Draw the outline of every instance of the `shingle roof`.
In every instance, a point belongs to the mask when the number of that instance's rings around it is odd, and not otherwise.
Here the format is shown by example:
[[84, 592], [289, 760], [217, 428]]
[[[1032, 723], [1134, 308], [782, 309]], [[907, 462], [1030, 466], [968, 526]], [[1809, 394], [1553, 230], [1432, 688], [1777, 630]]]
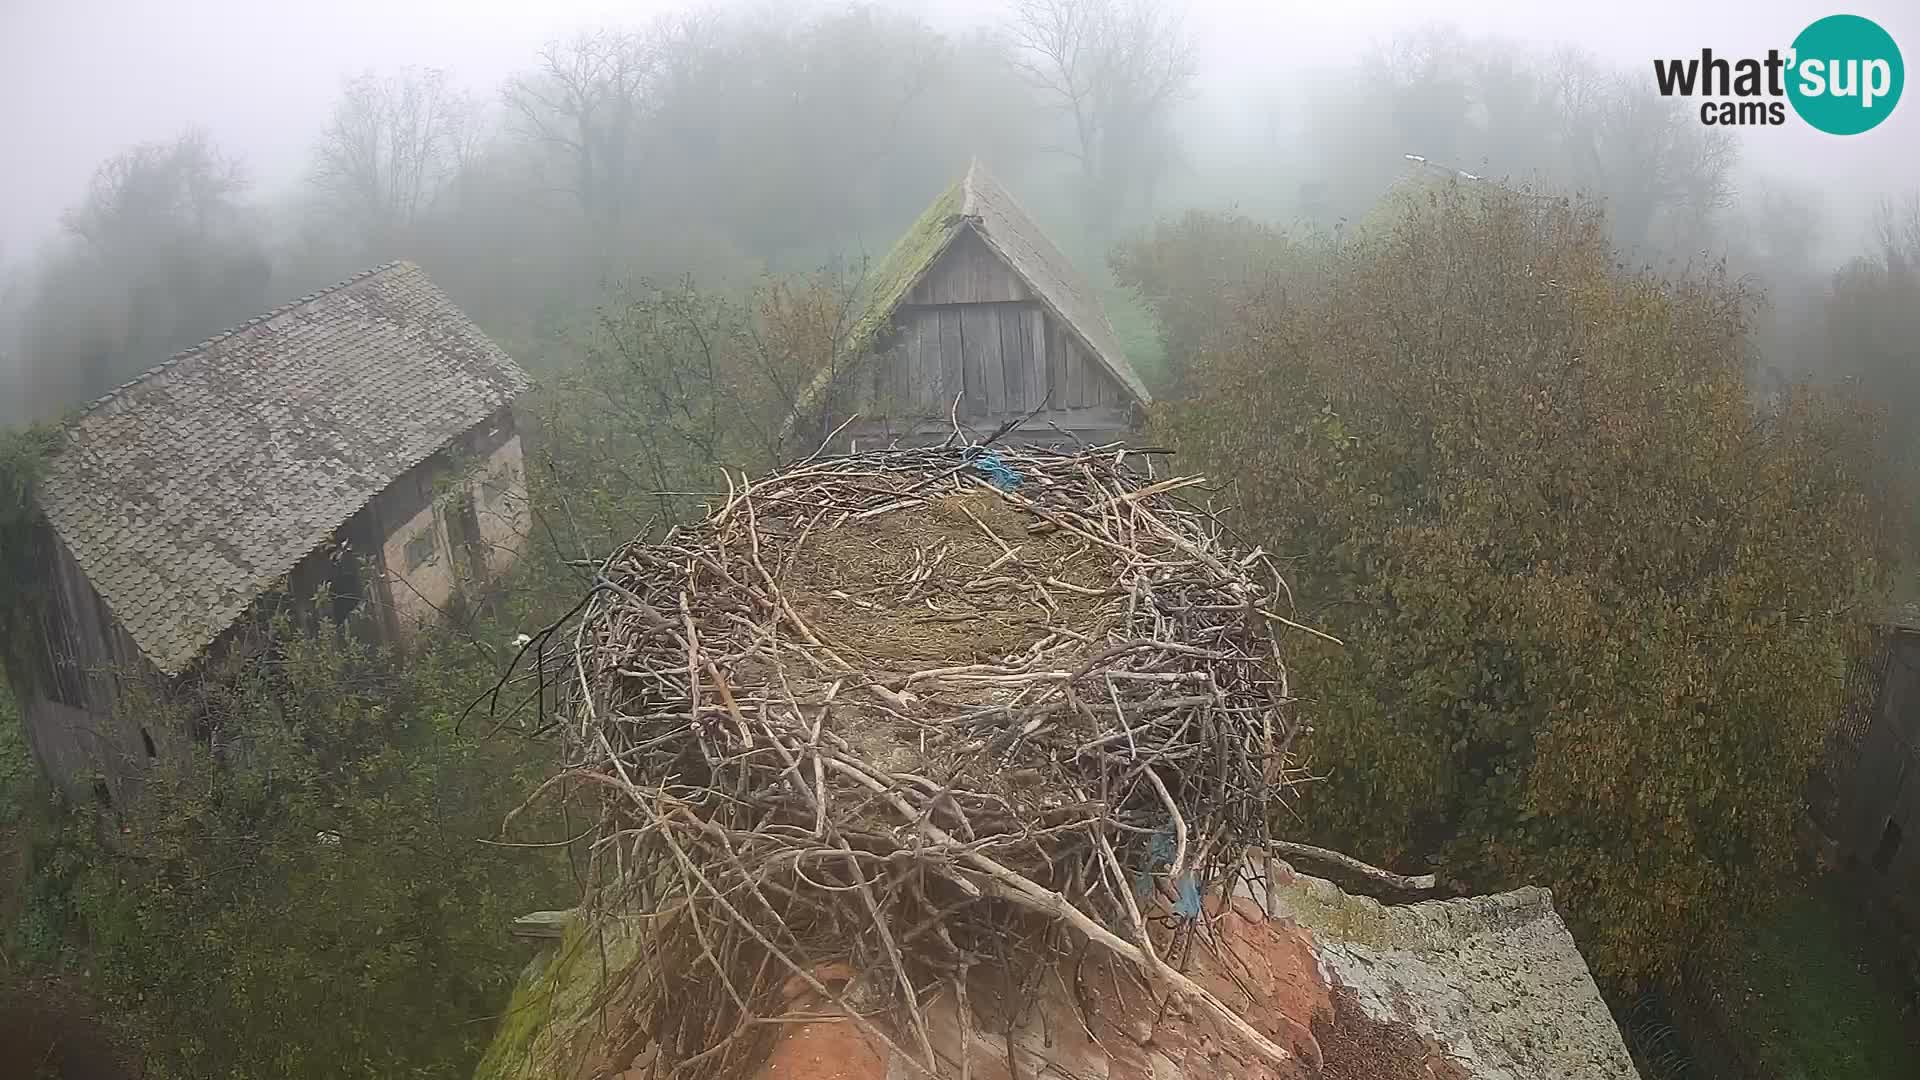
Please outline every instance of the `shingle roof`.
[[412, 264], [396, 261], [315, 293], [169, 359], [100, 399], [69, 424], [41, 484], [39, 501], [49, 521], [123, 628], [162, 673], [179, 674], [264, 591], [400, 475], [503, 406], [530, 385], [527, 376]]
[[895, 308], [936, 263], [963, 230], [972, 229], [1009, 264], [1062, 323], [1137, 400], [1151, 402], [1150, 393], [1125, 356], [1101, 304], [1088, 283], [998, 181], [976, 159], [963, 179], [938, 197], [895, 246], [874, 276], [875, 289], [856, 335], [856, 346], [891, 317]]
[[1150, 393], [1125, 356], [1103, 308], [1088, 283], [1013, 198], [976, 160], [964, 180], [961, 218], [970, 223], [991, 248], [999, 252], [1016, 271], [1121, 384], [1139, 401], [1151, 402]]

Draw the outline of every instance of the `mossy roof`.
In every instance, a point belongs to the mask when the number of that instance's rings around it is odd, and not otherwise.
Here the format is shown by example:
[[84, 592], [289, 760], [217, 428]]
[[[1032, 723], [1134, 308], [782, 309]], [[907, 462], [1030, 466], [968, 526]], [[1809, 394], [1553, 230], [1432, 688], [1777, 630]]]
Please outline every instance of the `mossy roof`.
[[963, 230], [971, 230], [1001, 257], [1063, 325], [1137, 401], [1151, 402], [1151, 394], [1127, 358], [1093, 288], [1006, 189], [975, 160], [964, 177], [941, 193], [913, 223], [872, 275], [868, 297], [849, 341], [854, 356], [864, 358], [891, 320], [896, 308], [939, 260]]

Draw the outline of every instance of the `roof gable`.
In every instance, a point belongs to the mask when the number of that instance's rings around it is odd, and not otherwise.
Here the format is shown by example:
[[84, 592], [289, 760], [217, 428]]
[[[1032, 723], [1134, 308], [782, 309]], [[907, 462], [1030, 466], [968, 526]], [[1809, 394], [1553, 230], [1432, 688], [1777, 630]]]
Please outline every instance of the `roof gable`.
[[1129, 394], [1145, 404], [1152, 396], [1125, 356], [1096, 294], [1064, 254], [1050, 241], [1013, 197], [975, 160], [962, 180], [943, 192], [908, 230], [876, 271], [871, 298], [853, 334], [853, 345], [862, 353], [889, 321], [904, 298], [921, 282], [963, 233], [971, 231], [998, 255]]
[[851, 335], [851, 344], [857, 352], [864, 352], [884, 327], [903, 299], [926, 274], [946, 251], [958, 234], [965, 180], [952, 185], [938, 196], [906, 231], [873, 273], [868, 302]]
[[266, 589], [402, 474], [509, 402], [530, 384], [525, 374], [411, 263], [395, 262], [269, 313], [168, 360], [100, 399], [67, 426], [40, 486], [39, 502], [49, 521], [122, 627], [159, 671], [180, 673]]
[[1002, 257], [1121, 385], [1140, 402], [1151, 402], [1151, 394], [1126, 358], [1093, 288], [1008, 193], [976, 160], [963, 181], [964, 195], [961, 215], [997, 253]]

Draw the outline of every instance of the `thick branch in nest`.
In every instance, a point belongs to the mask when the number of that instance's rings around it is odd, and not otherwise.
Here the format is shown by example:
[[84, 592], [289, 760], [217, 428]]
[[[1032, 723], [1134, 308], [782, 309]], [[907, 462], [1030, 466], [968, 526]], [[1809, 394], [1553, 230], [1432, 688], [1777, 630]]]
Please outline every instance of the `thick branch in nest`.
[[1349, 890], [1387, 900], [1421, 899], [1432, 895], [1437, 890], [1437, 877], [1431, 874], [1409, 876], [1382, 869], [1340, 852], [1295, 842], [1274, 839], [1269, 845], [1271, 850], [1319, 876], [1333, 878], [1347, 885]]
[[[1262, 848], [1292, 775], [1284, 759], [1295, 725], [1277, 634], [1290, 632], [1286, 586], [1264, 555], [1231, 550], [1214, 518], [1178, 497], [1196, 481], [1135, 473], [1117, 447], [1075, 454], [997, 446], [989, 469], [975, 446], [817, 458], [730, 490], [726, 503], [699, 525], [612, 555], [576, 628], [569, 771], [605, 798], [595, 851], [618, 881], [643, 882], [650, 910], [677, 912], [683, 959], [712, 974], [647, 1019], [665, 1066], [704, 1076], [746, 1067], [734, 1041], [778, 985], [796, 977], [928, 1071], [940, 1069], [923, 1004], [988, 958], [1025, 955], [1063, 932], [1124, 958], [1155, 984], [1198, 1001], [1257, 1052], [1278, 1063], [1291, 1056], [1155, 953], [1136, 891], [1151, 883], [1225, 893], [1248, 848]], [[813, 975], [825, 966], [860, 973], [855, 985], [836, 992]]]

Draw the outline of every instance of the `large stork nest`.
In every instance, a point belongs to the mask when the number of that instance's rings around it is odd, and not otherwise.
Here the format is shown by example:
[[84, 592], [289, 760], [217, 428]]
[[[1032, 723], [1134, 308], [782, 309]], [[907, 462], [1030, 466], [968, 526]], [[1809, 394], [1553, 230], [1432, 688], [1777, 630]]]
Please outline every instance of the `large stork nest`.
[[1149, 456], [1113, 448], [1083, 452], [969, 446], [886, 451], [811, 460], [732, 489], [701, 523], [613, 554], [575, 626], [568, 721], [573, 765], [560, 779], [601, 792], [594, 911], [642, 928], [640, 954], [615, 995], [661, 1076], [737, 1075], [754, 1065], [799, 996], [852, 1018], [932, 1072], [943, 1069], [924, 1020], [927, 1002], [950, 991], [965, 1005], [971, 970], [996, 964], [1011, 984], [1068, 957], [1110, 953], [1150, 984], [1206, 1006], [1276, 1063], [1290, 1056], [1179, 972], [1147, 930], [1154, 919], [1205, 925], [1201, 897], [1225, 893], [1259, 848], [1294, 776], [1285, 756], [1295, 728], [1279, 635], [1294, 629], [1285, 584], [1266, 554], [1232, 547], [1216, 519], [1177, 494], [1200, 480], [1154, 478]]

